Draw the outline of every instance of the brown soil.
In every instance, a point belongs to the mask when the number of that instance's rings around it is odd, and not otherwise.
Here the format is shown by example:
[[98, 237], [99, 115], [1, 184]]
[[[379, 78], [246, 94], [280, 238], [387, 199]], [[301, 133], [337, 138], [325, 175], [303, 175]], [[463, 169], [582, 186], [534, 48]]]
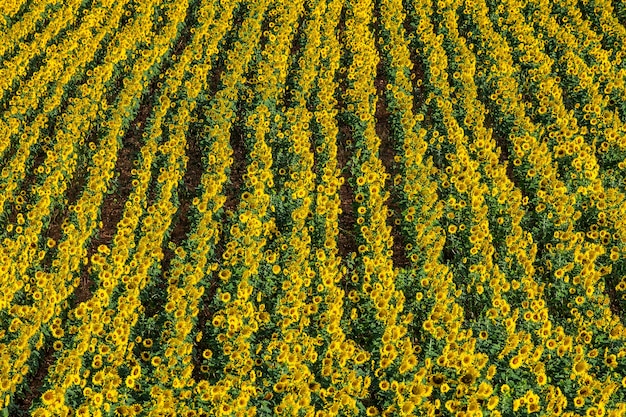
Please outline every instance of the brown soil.
[[[199, 331], [205, 331], [207, 324], [211, 322], [214, 312], [212, 308], [214, 298], [218, 287], [219, 281], [217, 274], [212, 274], [208, 290], [202, 296], [200, 304], [202, 307], [198, 314], [198, 321], [196, 327]], [[200, 341], [195, 343], [192, 361], [194, 366], [192, 376], [196, 381], [207, 379], [203, 375], [200, 368], [203, 360], [202, 355], [203, 351], [209, 347], [209, 343], [206, 336], [204, 334]], [[221, 245], [222, 249], [216, 252], [214, 259], [221, 259], [223, 252], [224, 245]]]
[[384, 57], [379, 51], [380, 59], [377, 68], [377, 76], [375, 82], [377, 93], [377, 99], [375, 115], [376, 121], [376, 132], [381, 141], [379, 152], [380, 159], [390, 177], [386, 182], [385, 189], [389, 191], [389, 198], [386, 203], [390, 211], [388, 219], [388, 223], [391, 228], [393, 240], [393, 251], [392, 260], [395, 267], [404, 268], [409, 266], [410, 264], [405, 251], [406, 243], [404, 235], [396, 224], [396, 220], [401, 220], [401, 207], [397, 197], [402, 194], [402, 190], [394, 186], [394, 178], [401, 173], [395, 161], [396, 151], [395, 153], [394, 139], [389, 121], [390, 115], [385, 92], [388, 82], [387, 78], [383, 75]]
[[[341, 117], [338, 117], [338, 127], [339, 131], [337, 139], [337, 167], [340, 171], [344, 181], [339, 190], [341, 212], [338, 219], [339, 227], [339, 232], [337, 240], [339, 254], [343, 260], [349, 258], [352, 253], [357, 253], [358, 248], [354, 232], [356, 223], [356, 218], [354, 206], [354, 191], [350, 183], [352, 174], [350, 173], [349, 161], [351, 153], [351, 145], [347, 144], [353, 142], [353, 136], [351, 127], [342, 122]], [[342, 95], [347, 89], [347, 81], [346, 72], [337, 74], [339, 84], [338, 91], [335, 92], [337, 103], [336, 107], [339, 115], [344, 111], [345, 107], [344, 101]], [[345, 44], [346, 14], [346, 8], [345, 5], [341, 12], [339, 22], [337, 29], [337, 37], [340, 43]]]
[[129, 197], [133, 188], [131, 183], [132, 179], [131, 171], [134, 167], [133, 164], [142, 146], [142, 134], [144, 130], [146, 121], [152, 109], [151, 103], [157, 82], [153, 81], [149, 92], [143, 99], [138, 112], [126, 132], [122, 140], [122, 145], [118, 152], [114, 171], [117, 175], [117, 189], [105, 195], [101, 206], [100, 217], [103, 226], [95, 234], [88, 245], [86, 261], [81, 271], [81, 281], [79, 286], [75, 291], [76, 296], [75, 306], [90, 299], [92, 295], [91, 290], [93, 282], [90, 276], [92, 255], [96, 253], [98, 246], [103, 245], [110, 247], [117, 230], [117, 226], [123, 215], [125, 204]]
[[513, 166], [510, 160], [510, 155], [506, 139], [496, 130], [498, 129], [493, 129], [494, 123], [493, 118], [490, 113], [485, 113], [485, 128], [492, 130], [492, 136], [496, 142], [497, 145], [500, 150], [499, 159], [500, 164], [506, 165], [506, 174], [510, 181], [521, 191], [523, 195], [526, 195], [524, 191], [524, 187], [519, 187], [514, 175]]
[[237, 122], [232, 126], [230, 143], [233, 153], [232, 155], [233, 161], [230, 168], [230, 175], [228, 184], [225, 188], [226, 198], [224, 205], [225, 210], [233, 212], [237, 209], [241, 196], [240, 192], [244, 184], [243, 176], [246, 171], [247, 152], [243, 137], [243, 129]]
[[348, 166], [349, 152], [347, 141], [352, 139], [352, 133], [350, 128], [345, 125], [339, 125], [339, 141], [337, 145], [337, 166], [340, 171], [344, 181], [339, 190], [341, 213], [338, 219], [339, 224], [338, 247], [339, 255], [345, 259], [349, 257], [358, 250], [354, 231], [356, 223], [356, 217], [354, 207], [354, 191], [350, 183], [351, 174]]
[[49, 366], [54, 362], [54, 351], [52, 345], [52, 341], [49, 341], [40, 353], [41, 360], [37, 369], [31, 380], [32, 382], [24, 385], [28, 391], [22, 396], [16, 396], [15, 405], [19, 411], [19, 415], [28, 415], [33, 402], [36, 398], [40, 397], [44, 380], [48, 373]]
[[605, 286], [604, 291], [609, 299], [609, 306], [611, 310], [615, 315], [619, 317], [623, 317], [622, 308], [620, 302], [620, 296], [617, 292], [614, 285], [608, 282], [610, 280], [605, 280]]
[[183, 184], [181, 192], [179, 192], [180, 202], [175, 221], [172, 222], [172, 226], [170, 238], [176, 245], [180, 245], [185, 241], [191, 227], [190, 219], [188, 213], [198, 189], [204, 169], [202, 161], [202, 152], [199, 145], [197, 136], [189, 136], [187, 139], [187, 154], [188, 159], [186, 169], [183, 178]]

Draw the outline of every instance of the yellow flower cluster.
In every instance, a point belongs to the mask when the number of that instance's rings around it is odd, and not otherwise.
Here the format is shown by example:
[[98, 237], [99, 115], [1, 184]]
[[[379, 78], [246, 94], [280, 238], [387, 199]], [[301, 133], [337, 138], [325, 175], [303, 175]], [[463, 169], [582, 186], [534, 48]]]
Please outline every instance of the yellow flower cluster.
[[[233, 416], [272, 415], [495, 416], [523, 414], [613, 416], [626, 415], [624, 300], [626, 296], [626, 196], [623, 187], [626, 152], [624, 113], [626, 30], [620, 16], [626, 6], [607, 0], [498, 0], [294, 0], [290, 2], [224, 0], [119, 2], [104, 0], [89, 7], [81, 1], [14, 1], [0, 4], [0, 154], [4, 161], [0, 176], [0, 328], [0, 409], [12, 414], [35, 379], [33, 366], [48, 366], [39, 397], [29, 406], [33, 416]], [[103, 207], [120, 196], [110, 193], [121, 177], [131, 186], [114, 232], [93, 241], [105, 224]], [[115, 175], [125, 163], [128, 131], [137, 146], [130, 175]], [[198, 190], [186, 190], [194, 161], [202, 166]]]
[[[292, 110], [286, 112], [284, 119], [279, 116], [274, 119], [278, 127], [282, 127], [275, 142], [277, 146], [291, 147], [296, 158], [291, 173], [292, 180], [287, 180], [284, 185], [291, 200], [293, 225], [290, 231], [281, 235], [275, 244], [289, 247], [290, 255], [281, 256], [281, 262], [272, 266], [272, 271], [278, 275], [283, 294], [276, 307], [280, 338], [267, 344], [267, 354], [263, 355], [264, 363], [271, 363], [275, 360], [278, 368], [284, 369], [281, 375], [269, 380], [274, 392], [267, 392], [267, 396], [276, 396], [276, 413], [309, 414], [316, 410], [311, 404], [311, 390], [304, 389], [316, 380], [308, 365], [317, 359], [316, 345], [318, 340], [310, 336], [304, 331], [310, 324], [310, 316], [316, 312], [315, 307], [305, 302], [315, 273], [309, 265], [309, 259], [312, 255], [310, 245], [311, 239], [306, 222], [311, 210], [312, 199], [311, 194], [314, 190], [314, 178], [311, 174], [315, 159], [310, 149], [311, 132], [305, 128], [312, 121], [312, 114], [305, 106], [310, 94], [314, 71], [319, 59], [319, 53], [315, 46], [319, 41], [320, 20], [319, 15], [312, 25], [307, 27], [307, 37], [310, 41], [304, 53], [305, 64], [296, 75], [295, 89], [300, 95], [300, 103]], [[280, 33], [276, 36], [277, 44], [272, 43], [269, 49], [276, 58], [289, 55], [286, 46], [294, 40], [287, 38], [296, 34]], [[298, 15], [303, 14], [304, 2], [294, 2], [293, 6], [285, 10], [282, 25], [294, 25]], [[285, 84], [288, 68], [277, 63], [274, 77], [279, 86]], [[268, 98], [274, 98], [278, 95], [275, 86], [267, 84], [266, 89], [269, 93]], [[320, 12], [321, 1], [311, 17]], [[280, 37], [286, 37], [288, 41], [280, 41]]]
[[[146, 283], [145, 276], [156, 255], [155, 245], [160, 246], [158, 237], [166, 232], [169, 218], [173, 215], [172, 204], [165, 200], [148, 209], [154, 220], [149, 227], [145, 222], [145, 236], [140, 241], [132, 263], [138, 270], [129, 271], [126, 262], [130, 257], [130, 247], [134, 240], [134, 233], [146, 204], [127, 204], [111, 251], [107, 247], [93, 256], [92, 262], [101, 286], [87, 303], [79, 305], [74, 314], [83, 325], [75, 328], [75, 349], [64, 351], [50, 375], [50, 379], [62, 381], [64, 390], [76, 385], [83, 387], [92, 372], [83, 370], [82, 359], [86, 352], [98, 352], [93, 363], [96, 369], [102, 367], [103, 356], [117, 365], [105, 368], [99, 378], [107, 391], [101, 395], [101, 387], [85, 396], [91, 404], [102, 405], [102, 395], [106, 398], [105, 409], [118, 398], [117, 390], [122, 381], [117, 374], [116, 368], [120, 359], [124, 361], [128, 337], [132, 321], [136, 320], [139, 292]], [[79, 284], [72, 279], [80, 266], [74, 248], [84, 246], [87, 239], [97, 226], [98, 209], [103, 199], [105, 188], [101, 186], [94, 186], [95, 181], [102, 183], [104, 178], [110, 178], [115, 164], [106, 162], [92, 170], [86, 190], [75, 206], [85, 208], [77, 211], [78, 229], [71, 223], [67, 229], [68, 239], [60, 244], [58, 265], [65, 266], [70, 272], [74, 287]], [[140, 180], [130, 197], [140, 203], [145, 201], [152, 163], [158, 148], [155, 138], [151, 137], [141, 151], [143, 165], [136, 175]], [[172, 171], [175, 175], [167, 178], [170, 185], [162, 188], [163, 197], [169, 199], [173, 185], [177, 183], [183, 171], [172, 162], [184, 156], [184, 141], [173, 137], [170, 148]], [[123, 127], [122, 115], [118, 114], [118, 128], [112, 130], [102, 141], [100, 154], [113, 162], [117, 156], [119, 131]], [[163, 55], [156, 55], [138, 59], [132, 73], [135, 80], [139, 80], [148, 68]], [[124, 307], [118, 310], [111, 304], [113, 291], [121, 285], [132, 293], [122, 298], [116, 302]], [[138, 19], [135, 27], [129, 25], [128, 32], [119, 32], [120, 37], [129, 36], [140, 27], [146, 28], [151, 21], [151, 15], [143, 14], [146, 20]], [[136, 81], [121, 92], [121, 96], [136, 97], [142, 90], [141, 81]], [[165, 52], [165, 40], [172, 37], [171, 31], [177, 28], [174, 20], [160, 38], [161, 52]], [[106, 329], [116, 329], [108, 336], [116, 348], [112, 349], [103, 336], [109, 334]], [[111, 50], [112, 54], [121, 56], [120, 51]], [[159, 37], [154, 40], [159, 46]]]
[[[213, 162], [201, 179], [203, 193], [195, 206], [202, 216], [195, 231], [190, 238], [193, 245], [189, 254], [180, 247], [176, 249], [169, 279], [167, 303], [164, 307], [169, 316], [160, 342], [164, 355], [164, 360], [152, 364], [155, 368], [154, 375], [158, 379], [159, 389], [154, 389], [151, 401], [144, 407], [148, 414], [159, 413], [166, 407], [173, 412], [186, 413], [189, 409], [184, 400], [190, 398], [194, 384], [191, 374], [193, 369], [190, 359], [193, 348], [193, 340], [190, 336], [198, 317], [200, 299], [206, 290], [202, 285], [205, 267], [216, 271], [217, 264], [207, 265], [216, 248], [210, 242], [216, 242], [218, 226], [214, 216], [221, 208], [225, 199], [218, 197], [227, 178], [225, 171], [231, 160], [229, 154], [223, 154], [228, 147], [223, 140], [217, 140], [213, 143], [210, 156]], [[185, 84], [186, 94], [190, 101], [196, 98], [201, 90], [206, 88], [207, 72], [210, 68], [206, 63], [211, 57], [220, 38], [207, 35], [213, 30], [221, 29], [223, 34], [233, 13], [234, 3], [225, 4], [219, 20], [214, 20], [216, 11], [212, 4], [206, 3], [201, 7], [199, 14], [205, 18], [199, 20], [201, 25], [195, 32], [189, 49], [184, 51], [176, 68], [180, 73], [178, 80], [182, 80], [186, 71], [193, 72], [193, 78]], [[126, 385], [134, 388], [142, 379], [126, 377]], [[184, 268], [188, 262], [193, 262], [194, 268]], [[174, 396], [179, 396], [182, 401], [173, 401]], [[196, 103], [183, 103], [184, 107]], [[201, 332], [195, 341], [202, 337]], [[184, 135], [184, 128], [179, 134]]]
[[[41, 189], [45, 191], [26, 216], [28, 223], [23, 230], [15, 230], [18, 235], [12, 244], [5, 246], [13, 266], [12, 273], [15, 278], [9, 278], [6, 282], [17, 284], [16, 292], [24, 281], [17, 277], [25, 277], [27, 269], [43, 259], [42, 252], [36, 250], [44, 219], [52, 210], [51, 203], [54, 199], [58, 200], [67, 187], [66, 183], [76, 166], [76, 156], [73, 139], [80, 136], [80, 123], [85, 123], [83, 103], [79, 101], [75, 106], [70, 106], [69, 121], [68, 129], [75, 129], [69, 137], [65, 131], [59, 131], [57, 135], [56, 148], [48, 156], [46, 163], [51, 171], [50, 175], [46, 177]], [[60, 314], [63, 303], [70, 295], [75, 284], [72, 274], [78, 270], [80, 258], [84, 255], [83, 248], [86, 236], [73, 235], [71, 227], [67, 232], [68, 240], [57, 247], [61, 258], [52, 264], [58, 269], [52, 274], [48, 274], [48, 280], [41, 280], [46, 284], [41, 286], [32, 286], [31, 291], [36, 302], [33, 310], [36, 314], [28, 326], [21, 326], [20, 331], [22, 337], [15, 340], [10, 344], [19, 343], [21, 358], [15, 358], [11, 348], [2, 355], [9, 355], [2, 360], [12, 364], [12, 372], [21, 368], [28, 358], [28, 341], [32, 338], [40, 338], [41, 333], [52, 317]], [[94, 52], [94, 46], [87, 44], [75, 62], [76, 66], [70, 66], [69, 70], [77, 70]], [[95, 19], [91, 24], [93, 28], [100, 27], [99, 40], [111, 29], [113, 23]], [[60, 100], [63, 93], [60, 88], [55, 96], [50, 98], [50, 104]], [[65, 50], [59, 50], [58, 66], [63, 65]], [[41, 123], [33, 133], [35, 137], [46, 121], [46, 117], [38, 119]], [[80, 37], [85, 36], [85, 32], [79, 32], [72, 41], [78, 47]], [[8, 302], [13, 299], [15, 291], [8, 291], [3, 294]], [[15, 385], [11, 385], [2, 390], [3, 395], [14, 390]], [[2, 377], [3, 381], [11, 381], [8, 371]], [[90, 25], [86, 25], [82, 30], [89, 30], [90, 38], [92, 34]], [[22, 158], [22, 153], [18, 152], [17, 161]], [[27, 109], [32, 104], [24, 104]], [[55, 77], [54, 73], [45, 76]], [[20, 379], [15, 375], [14, 380]], [[82, 238], [82, 242], [76, 240]]]
[[[86, 127], [80, 125], [88, 122], [82, 113], [86, 112], [81, 103], [69, 107], [68, 127], [73, 129], [67, 132], [58, 132], [53, 150], [48, 151], [43, 166], [47, 175], [38, 194], [39, 199], [26, 207], [30, 211], [24, 216], [20, 211], [17, 215], [17, 227], [7, 231], [14, 232], [15, 240], [5, 246], [9, 257], [16, 260], [12, 262], [18, 275], [6, 281], [16, 286], [3, 292], [7, 305], [11, 303], [14, 293], [20, 289], [26, 269], [39, 254], [32, 244], [37, 243], [43, 224], [43, 219], [50, 215], [53, 203], [58, 204], [76, 166], [76, 154], [73, 139]], [[8, 119], [9, 130], [5, 132], [7, 138], [18, 137], [19, 147], [5, 169], [14, 175], [4, 176], [0, 179], [4, 191], [0, 197], [0, 213], [4, 213], [5, 203], [14, 201], [17, 210], [21, 211], [24, 197], [15, 195], [26, 175], [26, 162], [30, 156], [31, 149], [38, 141], [49, 121], [49, 114], [39, 114], [30, 125], [25, 117], [30, 110], [37, 108], [38, 102], [45, 94], [41, 92], [41, 85], [48, 85], [58, 78], [66, 56], [68, 45], [64, 45], [50, 61], [50, 67], [43, 68], [33, 75], [33, 80], [22, 88], [13, 100], [12, 114]], [[93, 57], [94, 47], [112, 27], [103, 21], [94, 21], [91, 26], [87, 25], [73, 38], [66, 40], [77, 48], [80, 40], [86, 32], [96, 28], [100, 29], [100, 38], [94, 37], [95, 44], [88, 44], [80, 49], [80, 57], [63, 73], [68, 79]], [[46, 99], [44, 106], [58, 106], [64, 93], [63, 88], [57, 88], [51, 96]], [[72, 135], [70, 141], [66, 134]]]
[[315, 214], [321, 218], [322, 226], [317, 251], [310, 251], [315, 274], [311, 287], [315, 291], [308, 309], [319, 317], [313, 320], [311, 325], [319, 327], [327, 339], [319, 341], [319, 360], [317, 351], [309, 361], [313, 367], [316, 362], [321, 361], [321, 374], [331, 377], [328, 384], [310, 383], [309, 387], [312, 393], [323, 400], [324, 410], [317, 411], [320, 416], [330, 416], [357, 411], [355, 398], [363, 398], [371, 382], [371, 378], [359, 377], [357, 369], [369, 360], [370, 355], [347, 336], [341, 324], [345, 308], [345, 290], [341, 288], [341, 282], [347, 278], [345, 269], [341, 267], [341, 259], [337, 242], [339, 230], [339, 216], [342, 210], [339, 192], [344, 180], [340, 173], [337, 158], [338, 146], [336, 141], [338, 134], [336, 100], [333, 95], [338, 86], [335, 76], [340, 67], [341, 46], [334, 32], [339, 23], [342, 6], [342, 1], [334, 1], [328, 4], [321, 29], [320, 64], [317, 95], [320, 100], [314, 111], [315, 126], [319, 126], [319, 138], [315, 149], [320, 167], [317, 191], [315, 197], [316, 207]]
[[[603, 253], [603, 251], [595, 252], [592, 245], [584, 244], [582, 236], [578, 238], [572, 232], [572, 216], [567, 211], [567, 206], [563, 205], [563, 201], [571, 201], [570, 205], [576, 201], [574, 195], [568, 195], [567, 186], [555, 184], [560, 180], [556, 180], [549, 181], [542, 180], [540, 184], [542, 188], [537, 194], [541, 201], [537, 206], [537, 212], [543, 211], [547, 207], [553, 206], [557, 209], [548, 213], [548, 219], [556, 218], [552, 221], [558, 227], [567, 229], [562, 232], [556, 231], [554, 236], [561, 239], [562, 243], [556, 244], [556, 250], [575, 261], [565, 268], [556, 270], [554, 275], [557, 279], [561, 279], [565, 278], [567, 283], [570, 277], [565, 274], [575, 268], [588, 278], [585, 279], [581, 276], [574, 278], [574, 283], [579, 283], [586, 282], [585, 287], [585, 291], [589, 291], [588, 295], [597, 297], [593, 303], [600, 306], [604, 305], [604, 313], [600, 313], [600, 317], [609, 317], [605, 324], [601, 324], [596, 320], [592, 322], [588, 320], [594, 316], [592, 311], [588, 310], [585, 315], [577, 315], [575, 310], [571, 311], [578, 319], [577, 324], [580, 329], [587, 328], [593, 323], [593, 327], [599, 327], [608, 333], [612, 329], [617, 330], [615, 334], [620, 334], [621, 330], [614, 328], [621, 325], [610, 319], [611, 314], [607, 306], [602, 297], [598, 297], [593, 288], [594, 282], [598, 280], [600, 276], [593, 266], [597, 257]], [[508, 27], [513, 31], [520, 30], [514, 34], [519, 39], [528, 39], [524, 44], [527, 55], [526, 60], [535, 60], [543, 78], [552, 81], [548, 82], [538, 82], [539, 78], [532, 78], [537, 81], [539, 94], [543, 94], [546, 98], [552, 97], [553, 102], [546, 102], [546, 106], [548, 106], [559, 114], [555, 122], [560, 123], [561, 118], [572, 117], [557, 109], [563, 105], [558, 95], [554, 93], [558, 81], [551, 77], [551, 69], [545, 66], [546, 62], [550, 62], [549, 58], [542, 55], [541, 51], [531, 48], [536, 48], [535, 44], [531, 40], [537, 40], [528, 34], [533, 32], [529, 26], [524, 26], [523, 17], [518, 12], [517, 6], [511, 5], [508, 13], [510, 20], [510, 24]], [[530, 145], [523, 144], [515, 149], [518, 156], [531, 164], [528, 173], [529, 177], [534, 177], [538, 172], [538, 160], [545, 166], [554, 166], [550, 163], [551, 157], [546, 146], [541, 150]], [[547, 310], [540, 333], [548, 349], [555, 349], [558, 345], [551, 339], [545, 340], [551, 333], [553, 326], [547, 319]], [[536, 311], [537, 303], [533, 308], [532, 303], [525, 301], [521, 306], [525, 308], [531, 307], [529, 311], [523, 313], [523, 317], [527, 320], [535, 321], [538, 316]], [[525, 119], [519, 117], [514, 120], [520, 123], [516, 128], [519, 132], [528, 129], [527, 131], [538, 131], [538, 128], [529, 124], [525, 127], [521, 124]], [[589, 150], [581, 160], [590, 161], [585, 168], [593, 170], [593, 162], [595, 159], [593, 156], [593, 150]], [[567, 126], [576, 126], [576, 122], [574, 119], [572, 122], [561, 125], [560, 130], [565, 132], [563, 138], [568, 137], [572, 137], [572, 133], [568, 133]], [[597, 192], [599, 196], [603, 196], [601, 185], [597, 182], [589, 187], [591, 193]], [[511, 367], [520, 367], [520, 361], [519, 356], [511, 358]], [[537, 379], [545, 384], [545, 377], [542, 370], [537, 371]], [[579, 140], [575, 149], [584, 149], [585, 144]], [[598, 175], [592, 174], [584, 176], [589, 180], [594, 181]], [[512, 89], [510, 105], [515, 103], [514, 96], [516, 89]], [[562, 28], [552, 25], [553, 30], [552, 34], [560, 32]], [[585, 367], [580, 365], [580, 375], [587, 377], [584, 371]], [[587, 265], [587, 267], [581, 269], [575, 266], [579, 261], [581, 265]], [[548, 174], [543, 171], [538, 178], [546, 178]], [[558, 193], [561, 198], [550, 201]], [[603, 209], [607, 205], [599, 204], [598, 208]], [[580, 216], [573, 215], [573, 220], [576, 221]], [[567, 348], [558, 352], [568, 351], [572, 348]], [[499, 36], [494, 33], [489, 33], [489, 36]], [[501, 103], [504, 112], [505, 100]], [[523, 112], [522, 107], [516, 103], [521, 112]], [[581, 192], [580, 188], [574, 188], [575, 191]], [[571, 336], [564, 336], [565, 341], [569, 337], [571, 341]], [[539, 301], [542, 306], [545, 306], [545, 302]], [[532, 135], [526, 137], [532, 140]], [[568, 145], [568, 149], [575, 148]], [[513, 20], [514, 15], [518, 20]], [[537, 289], [532, 292], [537, 294]], [[543, 188], [547, 191], [543, 193]], [[573, 357], [572, 361], [577, 361]], [[524, 158], [528, 155], [528, 159]], [[590, 249], [582, 249], [586, 247]], [[544, 154], [540, 156], [537, 154]]]

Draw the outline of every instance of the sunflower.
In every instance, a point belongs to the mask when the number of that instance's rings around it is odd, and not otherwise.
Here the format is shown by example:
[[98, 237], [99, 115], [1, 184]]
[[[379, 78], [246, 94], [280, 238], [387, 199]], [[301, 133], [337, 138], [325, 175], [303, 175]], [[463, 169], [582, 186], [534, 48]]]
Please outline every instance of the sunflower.
[[573, 375], [577, 376], [581, 376], [585, 374], [589, 366], [588, 366], [587, 362], [583, 360], [579, 360], [579, 361], [575, 363], [572, 369]]
[[415, 407], [415, 404], [411, 401], [409, 400], [404, 403], [401, 408], [402, 415], [411, 415]]
[[439, 373], [431, 376], [430, 379], [431, 384], [435, 386], [436, 387], [438, 387], [445, 382], [445, 377], [443, 374]]
[[475, 378], [475, 376], [470, 372], [468, 372], [461, 377], [460, 382], [464, 383], [462, 384], [470, 385], [474, 382]]
[[52, 405], [55, 401], [56, 400], [56, 396], [55, 391], [51, 390], [48, 390], [43, 394], [42, 399], [43, 403], [48, 406]]
[[497, 396], [491, 396], [487, 404], [487, 408], [490, 410], [494, 410], [497, 406], [499, 402], [499, 397]]
[[546, 384], [547, 382], [547, 377], [545, 373], [541, 373], [537, 375], [537, 381], [538, 385], [542, 386]]
[[575, 407], [579, 408], [583, 406], [585, 404], [585, 400], [583, 397], [577, 396], [574, 399], [574, 403]]
[[220, 296], [220, 300], [225, 303], [227, 303], [229, 302], [231, 298], [231, 294], [228, 292], [223, 292]]
[[522, 364], [523, 360], [522, 359], [519, 355], [514, 355], [509, 362], [511, 369], [519, 369]]
[[379, 412], [377, 408], [373, 406], [369, 406], [371, 407], [368, 407], [366, 412], [367, 416], [371, 417], [379, 414]]

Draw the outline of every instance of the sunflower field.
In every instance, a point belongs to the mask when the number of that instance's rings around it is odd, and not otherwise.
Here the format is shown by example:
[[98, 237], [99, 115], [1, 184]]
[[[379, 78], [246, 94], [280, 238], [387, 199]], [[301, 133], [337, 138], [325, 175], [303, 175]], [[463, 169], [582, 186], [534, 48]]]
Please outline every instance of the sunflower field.
[[0, 417], [47, 416], [460, 416], [626, 416], [626, 3], [618, 0], [5, 0], [0, 2]]

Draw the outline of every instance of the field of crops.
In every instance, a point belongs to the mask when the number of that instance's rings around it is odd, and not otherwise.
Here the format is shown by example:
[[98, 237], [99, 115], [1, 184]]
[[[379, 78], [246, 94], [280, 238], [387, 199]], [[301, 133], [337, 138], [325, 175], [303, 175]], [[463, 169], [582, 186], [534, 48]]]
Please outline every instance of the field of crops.
[[626, 4], [618, 0], [121, 0], [0, 0], [0, 416], [519, 416], [626, 416]]

